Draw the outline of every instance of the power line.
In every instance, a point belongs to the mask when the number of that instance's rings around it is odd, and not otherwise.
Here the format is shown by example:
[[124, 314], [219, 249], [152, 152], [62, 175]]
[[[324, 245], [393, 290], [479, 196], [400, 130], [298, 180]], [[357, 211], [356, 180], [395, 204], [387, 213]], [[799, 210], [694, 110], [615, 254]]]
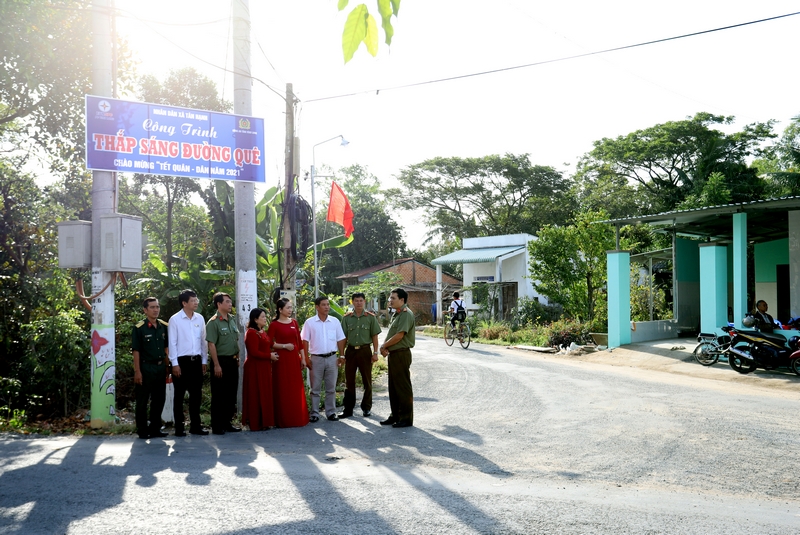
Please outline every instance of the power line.
[[[142, 24], [146, 26], [152, 31], [158, 35], [163, 39], [185, 53], [199, 61], [217, 69], [233, 74], [242, 74], [223, 66], [220, 66], [204, 59], [176, 43], [168, 37], [131, 12], [130, 18], [134, 18]], [[262, 80], [252, 75], [247, 75], [247, 77], [261, 84], [285, 101], [285, 96]], [[117, 11], [122, 11], [118, 9]]]
[[350, 93], [304, 100], [307, 103], [349, 97], [373, 92], [377, 94], [381, 91], [387, 91], [414, 87], [503, 72], [571, 60], [655, 44], [722, 31], [799, 15], [800, 11], [786, 14], [737, 24], [649, 41], [569, 56], [508, 67], [432, 80]]

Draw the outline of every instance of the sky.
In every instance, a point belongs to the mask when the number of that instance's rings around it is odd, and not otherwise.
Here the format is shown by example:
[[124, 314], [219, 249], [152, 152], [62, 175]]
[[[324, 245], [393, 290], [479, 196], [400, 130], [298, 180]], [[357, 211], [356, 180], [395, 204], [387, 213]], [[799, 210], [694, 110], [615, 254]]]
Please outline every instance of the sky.
[[[334, 141], [318, 145], [312, 154], [318, 169], [360, 164], [376, 175], [384, 188], [398, 185], [395, 177], [405, 167], [437, 156], [480, 157], [492, 154], [527, 153], [534, 164], [551, 166], [569, 175], [580, 157], [592, 149], [592, 142], [672, 120], [680, 120], [701, 111], [737, 117], [730, 130], [739, 130], [749, 123], [777, 119], [779, 131], [799, 112], [796, 60], [800, 42], [800, 15], [650, 45], [562, 61], [553, 60], [754, 21], [800, 11], [797, 2], [778, 0], [751, 1], [679, 0], [652, 3], [633, 0], [534, 2], [522, 0], [402, 0], [391, 47], [382, 43], [375, 59], [362, 47], [348, 64], [343, 63], [340, 40], [346, 14], [337, 10], [337, 0], [251, 1], [251, 62], [253, 115], [265, 118], [267, 187], [283, 183], [286, 83], [291, 83], [300, 102], [296, 126], [301, 142], [301, 177], [311, 168], [312, 146], [340, 134], [350, 142], [345, 148]], [[118, 33], [128, 40], [142, 72], [165, 78], [171, 69], [192, 66], [216, 82], [224, 98], [232, 100], [233, 86], [233, 59], [230, 24], [231, 4], [228, 0], [116, 0]], [[409, 247], [420, 248], [425, 238], [424, 217], [399, 217]], [[541, 64], [483, 75], [463, 76], [534, 63]], [[301, 194], [310, 199], [309, 181], [301, 181]], [[327, 198], [328, 191], [317, 190], [317, 198]], [[378, 16], [374, 0], [366, 4]], [[398, 209], [388, 202], [390, 214]]]

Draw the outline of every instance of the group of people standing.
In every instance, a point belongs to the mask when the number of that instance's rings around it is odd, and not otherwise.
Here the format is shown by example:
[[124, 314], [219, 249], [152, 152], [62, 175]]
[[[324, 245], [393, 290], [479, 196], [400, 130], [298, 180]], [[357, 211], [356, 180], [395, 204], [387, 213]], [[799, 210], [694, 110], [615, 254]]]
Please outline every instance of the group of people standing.
[[[385, 342], [379, 346], [378, 339], [381, 329], [375, 316], [365, 310], [365, 295], [358, 293], [352, 295], [353, 310], [340, 321], [329, 314], [329, 299], [322, 297], [315, 299], [316, 315], [308, 319], [301, 328], [293, 317], [293, 305], [287, 298], [277, 301], [275, 318], [269, 323], [266, 309], [251, 309], [244, 339], [247, 353], [243, 368], [241, 423], [253, 431], [279, 427], [299, 427], [318, 420], [322, 384], [325, 383], [325, 417], [331, 421], [353, 416], [356, 400], [356, 371], [361, 374], [364, 393], [360, 407], [364, 417], [370, 417], [372, 408], [372, 366], [380, 354], [387, 358], [391, 415], [380, 424], [401, 427], [413, 426], [413, 392], [410, 377], [411, 351], [415, 344], [414, 315], [407, 306], [408, 295], [401, 287], [391, 292], [388, 305], [395, 310]], [[211, 361], [211, 432], [218, 435], [242, 430], [231, 422], [236, 415], [239, 378], [239, 332], [230, 295], [220, 292], [211, 298], [217, 312], [206, 322], [196, 311], [200, 301], [192, 290], [184, 290], [178, 297], [181, 309], [166, 322], [159, 319], [160, 306], [157, 298], [149, 297], [142, 302], [145, 319], [135, 325], [132, 332], [137, 432], [142, 439], [168, 436], [161, 429], [161, 415], [166, 399], [165, 378], [171, 374], [174, 387], [174, 436], [186, 436], [183, 408], [185, 393], [189, 394], [190, 434], [208, 435], [200, 420], [203, 378]], [[339, 367], [344, 364], [346, 384], [343, 413], [336, 414], [335, 391]], [[311, 410], [309, 414], [302, 374], [307, 369], [311, 384]]]

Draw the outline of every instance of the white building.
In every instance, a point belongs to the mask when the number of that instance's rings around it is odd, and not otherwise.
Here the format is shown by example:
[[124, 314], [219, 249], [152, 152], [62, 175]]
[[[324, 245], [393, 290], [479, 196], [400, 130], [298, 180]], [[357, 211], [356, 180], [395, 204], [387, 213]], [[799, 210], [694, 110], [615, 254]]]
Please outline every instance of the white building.
[[[443, 297], [441, 290], [442, 265], [451, 264], [463, 264], [463, 282], [465, 287], [473, 287], [480, 284], [494, 284], [499, 285], [495, 301], [496, 308], [504, 318], [516, 306], [518, 297], [526, 297], [547, 304], [547, 300], [535, 291], [529, 275], [529, 257], [527, 243], [537, 238], [528, 234], [507, 235], [475, 238], [467, 238], [463, 240], [463, 249], [435, 259], [430, 263], [437, 267], [437, 301], [442, 304]], [[477, 310], [480, 306], [474, 302], [472, 292], [466, 291], [463, 296], [467, 310]]]

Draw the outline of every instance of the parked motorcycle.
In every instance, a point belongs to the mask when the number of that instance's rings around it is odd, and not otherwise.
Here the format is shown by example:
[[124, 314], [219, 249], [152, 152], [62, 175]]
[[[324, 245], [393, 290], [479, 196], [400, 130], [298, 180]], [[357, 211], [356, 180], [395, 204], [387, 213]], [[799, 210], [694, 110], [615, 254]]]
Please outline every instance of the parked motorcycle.
[[782, 367], [790, 368], [795, 373], [800, 376], [800, 337], [794, 336], [788, 339], [780, 335], [763, 332], [756, 329], [758, 319], [748, 316], [743, 319], [742, 323], [748, 330], [725, 327], [721, 328], [731, 336], [730, 345], [727, 350], [728, 361], [731, 368], [739, 373], [746, 374], [754, 371], [758, 368], [771, 369]]

